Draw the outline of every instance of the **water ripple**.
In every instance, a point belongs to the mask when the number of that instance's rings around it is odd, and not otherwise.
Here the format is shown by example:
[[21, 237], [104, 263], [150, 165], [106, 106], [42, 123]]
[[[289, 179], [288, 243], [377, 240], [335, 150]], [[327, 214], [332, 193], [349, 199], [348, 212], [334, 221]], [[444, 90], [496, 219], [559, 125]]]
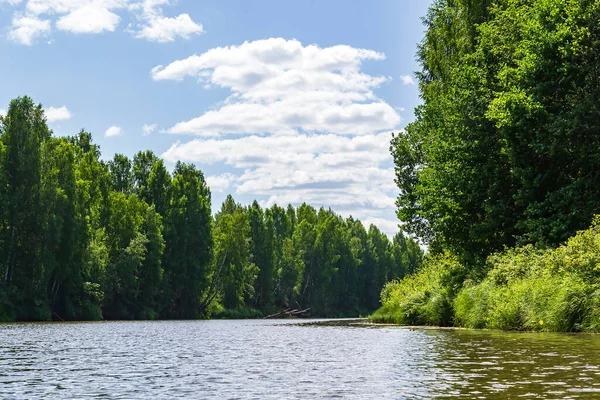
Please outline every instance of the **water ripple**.
[[303, 324], [287, 321], [167, 321], [161, 322], [120, 322], [41, 324], [0, 324], [0, 397], [11, 399], [48, 398], [174, 399], [338, 399], [517, 398], [592, 398], [600, 395], [600, 337], [593, 335], [566, 335], [437, 330], [411, 330], [391, 327], [365, 328], [338, 322], [323, 325]]

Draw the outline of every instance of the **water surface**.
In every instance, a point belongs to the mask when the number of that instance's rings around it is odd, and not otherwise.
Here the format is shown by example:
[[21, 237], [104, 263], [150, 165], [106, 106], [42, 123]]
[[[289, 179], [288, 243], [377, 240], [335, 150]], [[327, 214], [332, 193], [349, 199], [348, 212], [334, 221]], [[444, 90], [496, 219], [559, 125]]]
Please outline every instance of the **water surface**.
[[159, 399], [184, 398], [213, 399], [335, 399], [524, 398], [600, 398], [600, 336], [476, 331], [424, 330], [393, 327], [362, 327], [346, 324], [307, 325], [292, 321], [213, 321], [118, 322], [41, 324], [0, 324], [0, 398], [30, 399], [35, 398], [82, 398]]

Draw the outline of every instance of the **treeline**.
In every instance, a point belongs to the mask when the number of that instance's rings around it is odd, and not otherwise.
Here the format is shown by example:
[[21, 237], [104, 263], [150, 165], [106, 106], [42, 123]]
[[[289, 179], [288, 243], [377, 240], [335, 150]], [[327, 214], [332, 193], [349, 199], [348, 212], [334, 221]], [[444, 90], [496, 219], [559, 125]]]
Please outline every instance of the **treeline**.
[[99, 147], [85, 130], [73, 137], [53, 137], [47, 126], [42, 108], [26, 96], [12, 101], [6, 115], [0, 118], [0, 313], [0, 320], [65, 320], [195, 318], [214, 316], [258, 316], [290, 308], [310, 309], [310, 316], [358, 315], [376, 309], [380, 289], [387, 280], [401, 277], [417, 269], [423, 254], [415, 242], [399, 234], [391, 241], [373, 225], [367, 231], [358, 220], [341, 218], [330, 210], [316, 209], [305, 204], [298, 208], [274, 206], [263, 210], [257, 202], [245, 208], [229, 196], [216, 216], [211, 216], [211, 194], [201, 171], [190, 164], [178, 163], [170, 173], [161, 159], [149, 151], [137, 153], [132, 160], [118, 154], [108, 162], [102, 161]]
[[[410, 309], [410, 320], [431, 323], [525, 329], [577, 330], [586, 328], [584, 306], [596, 307], [579, 296], [600, 294], [597, 279], [586, 272], [585, 260], [597, 260], [598, 249], [593, 239], [587, 246], [576, 246], [569, 254], [582, 259], [571, 264], [575, 270], [582, 269], [573, 276], [567, 274], [564, 259], [553, 257], [563, 251], [553, 250], [590, 226], [594, 215], [600, 213], [600, 27], [600, 2], [592, 0], [553, 1], [549, 0], [505, 1], [435, 0], [424, 21], [427, 31], [418, 53], [422, 69], [418, 74], [423, 105], [417, 108], [415, 121], [393, 139], [391, 149], [396, 163], [396, 180], [401, 193], [398, 200], [398, 214], [404, 229], [428, 242], [431, 256], [420, 275], [388, 287], [381, 295], [385, 306], [378, 315], [401, 315], [400, 309]], [[553, 293], [549, 288], [556, 284], [555, 302], [542, 303], [554, 308], [554, 323], [542, 324], [533, 320], [540, 314], [527, 308]], [[511, 262], [522, 265], [519, 273], [503, 273]], [[537, 256], [523, 257], [531, 252], [544, 252], [547, 262], [537, 262]], [[496, 317], [504, 312], [514, 320], [506, 324]], [[557, 310], [564, 306], [579, 310], [568, 315]], [[516, 288], [527, 288], [531, 297], [521, 297]], [[582, 292], [579, 282], [584, 276], [589, 287]], [[405, 306], [409, 298], [419, 302], [419, 307]], [[569, 287], [557, 285], [562, 276]], [[570, 291], [571, 300], [559, 300]]]

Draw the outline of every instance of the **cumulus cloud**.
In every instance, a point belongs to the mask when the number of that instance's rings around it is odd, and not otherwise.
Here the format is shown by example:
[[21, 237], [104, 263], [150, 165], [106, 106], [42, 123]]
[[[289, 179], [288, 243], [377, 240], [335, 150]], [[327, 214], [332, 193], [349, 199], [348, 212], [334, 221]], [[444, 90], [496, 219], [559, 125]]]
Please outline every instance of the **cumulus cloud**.
[[65, 105], [59, 108], [51, 107], [45, 110], [45, 115], [48, 122], [52, 122], [70, 119], [72, 115]]
[[61, 17], [57, 20], [56, 25], [59, 30], [75, 33], [97, 34], [106, 31], [114, 32], [121, 18], [104, 5], [97, 3], [91, 3], [78, 8], [74, 9], [67, 14]]
[[378, 132], [395, 128], [400, 122], [400, 116], [394, 108], [374, 95], [373, 90], [387, 81], [387, 77], [373, 76], [360, 71], [363, 60], [385, 60], [384, 54], [371, 50], [342, 45], [323, 48], [316, 45], [303, 46], [299, 41], [273, 38], [243, 43], [238, 46], [221, 47], [171, 63], [166, 66], [159, 65], [151, 70], [153, 80], [182, 80], [187, 77], [194, 77], [202, 83], [230, 89], [232, 93], [218, 109], [208, 111], [196, 118], [178, 123], [169, 129], [170, 133], [189, 133], [201, 136], [216, 136], [222, 134], [264, 133], [279, 134], [292, 134], [296, 132], [325, 132], [351, 135]]
[[106, 130], [104, 136], [106, 137], [110, 137], [119, 136], [122, 134], [122, 130], [120, 127], [116, 126], [113, 125]]
[[404, 85], [414, 85], [417, 83], [413, 80], [412, 76], [408, 75], [404, 75], [400, 77]]
[[187, 39], [196, 34], [199, 34], [204, 32], [202, 25], [194, 22], [188, 14], [180, 14], [179, 16], [172, 18], [162, 16], [150, 19], [147, 23], [135, 36], [136, 38], [145, 39], [162, 43], [174, 41], [177, 37], [181, 37]]
[[265, 206], [291, 203], [295, 205], [305, 202], [318, 206], [331, 207], [342, 213], [375, 222], [386, 234], [393, 234], [398, 230], [394, 212], [397, 193], [392, 160], [389, 153], [390, 131], [397, 129], [401, 121], [398, 110], [376, 96], [373, 90], [388, 81], [387, 77], [369, 75], [360, 69], [365, 61], [384, 61], [385, 55], [372, 50], [342, 45], [322, 48], [317, 45], [304, 45], [296, 40], [273, 38], [216, 48], [152, 69], [151, 75], [154, 81], [195, 79], [204, 87], [214, 86], [228, 89], [232, 92], [223, 102], [195, 118], [174, 124], [166, 132], [177, 134], [192, 134], [201, 137], [186, 143], [177, 142], [162, 155], [168, 162], [181, 161], [226, 165], [234, 173], [207, 177], [208, 182], [215, 192], [234, 192], [247, 198], [259, 198]]
[[[118, 13], [130, 12], [139, 22], [134, 30], [129, 29], [135, 37], [160, 42], [167, 42], [172, 41], [179, 37], [186, 39], [203, 32], [203, 28], [201, 24], [194, 22], [188, 14], [184, 14], [171, 18], [163, 15], [163, 6], [169, 6], [173, 1], [165, 0], [26, 0], [23, 8], [15, 11], [9, 33], [9, 38], [18, 43], [30, 45], [40, 36], [49, 34], [53, 23], [57, 30], [78, 34], [98, 34], [104, 32], [112, 32], [116, 30], [122, 18]], [[0, 0], [15, 6], [20, 4], [21, 0]]]
[[50, 21], [41, 19], [35, 16], [28, 16], [16, 13], [12, 17], [12, 24], [8, 34], [9, 39], [20, 44], [31, 46], [36, 38], [49, 34], [51, 30]]
[[2, 117], [6, 116], [7, 111], [4, 109], [0, 109], [0, 117]]
[[155, 123], [153, 124], [144, 124], [142, 127], [143, 135], [146, 136], [147, 136], [154, 132], [157, 128], [157, 124]]
[[206, 164], [222, 163], [234, 168], [239, 174], [209, 179], [209, 185], [216, 182], [220, 189], [229, 187], [231, 183], [235, 183], [235, 191], [239, 194], [267, 197], [266, 205], [308, 202], [315, 205], [352, 210], [357, 215], [361, 209], [371, 209], [378, 215], [393, 213], [397, 190], [394, 183], [394, 174], [388, 149], [391, 136], [388, 132], [351, 137], [331, 134], [304, 134], [289, 136], [259, 136], [255, 135], [232, 139], [198, 139], [185, 143], [176, 142], [161, 156], [171, 163], [178, 160]]
[[161, 43], [172, 42], [178, 37], [188, 39], [195, 35], [204, 33], [203, 25], [193, 21], [191, 17], [186, 13], [178, 15], [177, 17], [167, 17], [163, 15], [162, 6], [170, 3], [168, 0], [145, 0], [131, 8], [138, 11], [138, 19], [143, 22], [138, 25], [138, 29], [134, 31], [134, 36], [140, 39], [144, 39]]
[[212, 192], [224, 192], [229, 189], [231, 184], [236, 181], [237, 177], [230, 173], [223, 173], [225, 174], [208, 176], [205, 178]]

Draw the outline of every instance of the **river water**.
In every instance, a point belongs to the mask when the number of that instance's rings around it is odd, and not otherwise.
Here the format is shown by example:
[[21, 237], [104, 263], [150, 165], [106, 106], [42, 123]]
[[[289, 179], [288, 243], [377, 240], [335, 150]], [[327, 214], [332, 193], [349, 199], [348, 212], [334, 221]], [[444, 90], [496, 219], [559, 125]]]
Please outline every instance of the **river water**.
[[288, 321], [257, 320], [231, 321], [203, 321], [0, 324], [0, 398], [17, 399], [56, 398], [189, 399], [396, 399], [463, 398], [600, 398], [600, 335], [582, 335], [410, 329], [395, 327], [364, 327], [342, 322], [315, 325]]

